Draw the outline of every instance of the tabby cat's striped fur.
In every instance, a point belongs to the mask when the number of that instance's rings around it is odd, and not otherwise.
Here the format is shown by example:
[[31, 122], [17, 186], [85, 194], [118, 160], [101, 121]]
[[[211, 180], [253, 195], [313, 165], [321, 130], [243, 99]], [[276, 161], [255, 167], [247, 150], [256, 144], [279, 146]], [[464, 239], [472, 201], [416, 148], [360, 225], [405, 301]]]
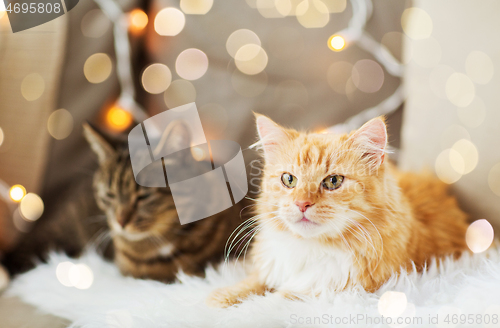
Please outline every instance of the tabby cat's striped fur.
[[[237, 205], [225, 211], [203, 220], [184, 225], [180, 225], [171, 193], [169, 188], [153, 188], [139, 186], [134, 179], [128, 148], [126, 142], [116, 142], [86, 125], [84, 129], [86, 137], [99, 160], [99, 167], [94, 176], [94, 191], [98, 206], [105, 212], [110, 229], [115, 252], [115, 262], [123, 274], [141, 278], [149, 278], [164, 281], [172, 281], [180, 269], [189, 274], [202, 275], [206, 265], [222, 259], [225, 245], [228, 238], [240, 221], [240, 213], [241, 205]], [[183, 129], [183, 124], [172, 129], [173, 138], [169, 137], [168, 142], [176, 143], [172, 147], [183, 147], [182, 143], [189, 145], [190, 140]], [[197, 164], [193, 157], [184, 158], [185, 166]]]

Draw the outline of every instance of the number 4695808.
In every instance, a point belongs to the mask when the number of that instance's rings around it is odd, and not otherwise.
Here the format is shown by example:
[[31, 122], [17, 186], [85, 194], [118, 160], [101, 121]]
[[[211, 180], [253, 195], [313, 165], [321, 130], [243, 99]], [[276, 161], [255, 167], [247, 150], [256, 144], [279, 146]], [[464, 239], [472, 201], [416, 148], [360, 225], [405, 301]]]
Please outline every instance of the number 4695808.
[[38, 13], [60, 13], [62, 9], [60, 3], [54, 3], [56, 4], [48, 3], [43, 3], [15, 3], [14, 4], [10, 3], [9, 4], [6, 9], [6, 12], [11, 13], [28, 13], [28, 12], [33, 14]]

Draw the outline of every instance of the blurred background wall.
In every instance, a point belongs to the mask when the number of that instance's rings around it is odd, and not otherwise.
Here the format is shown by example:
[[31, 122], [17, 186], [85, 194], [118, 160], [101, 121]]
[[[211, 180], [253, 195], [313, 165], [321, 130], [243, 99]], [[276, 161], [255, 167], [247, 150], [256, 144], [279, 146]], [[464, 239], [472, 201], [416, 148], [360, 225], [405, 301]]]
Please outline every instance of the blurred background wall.
[[498, 108], [500, 103], [500, 49], [499, 22], [500, 2], [493, 0], [477, 2], [462, 0], [446, 1], [415, 1], [410, 36], [405, 46], [406, 57], [411, 58], [406, 70], [405, 81], [408, 98], [405, 106], [400, 163], [401, 168], [411, 170], [427, 169], [435, 172], [440, 179], [452, 185], [452, 189], [459, 197], [460, 204], [476, 219], [486, 219], [499, 228], [500, 222], [500, 112]]

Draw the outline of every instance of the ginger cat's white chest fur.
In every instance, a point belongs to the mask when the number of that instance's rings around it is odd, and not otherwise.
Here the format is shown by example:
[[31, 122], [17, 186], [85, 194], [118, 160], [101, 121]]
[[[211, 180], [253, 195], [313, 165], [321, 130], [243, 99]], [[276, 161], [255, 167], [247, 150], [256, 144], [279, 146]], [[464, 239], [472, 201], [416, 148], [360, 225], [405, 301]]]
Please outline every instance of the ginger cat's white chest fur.
[[258, 261], [260, 280], [264, 282], [268, 287], [299, 294], [318, 295], [326, 289], [343, 290], [348, 284], [350, 278], [357, 274], [351, 254], [334, 246], [323, 245], [317, 240], [297, 238], [287, 231], [277, 231], [273, 229], [262, 229], [260, 237], [258, 254], [254, 254], [259, 257]]

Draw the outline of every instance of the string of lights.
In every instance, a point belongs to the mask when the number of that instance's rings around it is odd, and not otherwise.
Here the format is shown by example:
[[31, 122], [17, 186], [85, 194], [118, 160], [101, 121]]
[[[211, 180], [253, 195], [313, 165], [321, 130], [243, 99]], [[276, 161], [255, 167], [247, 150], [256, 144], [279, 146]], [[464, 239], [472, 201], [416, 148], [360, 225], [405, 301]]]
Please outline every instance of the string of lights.
[[121, 87], [121, 93], [116, 103], [118, 107], [123, 109], [131, 114], [137, 122], [145, 120], [148, 116], [144, 110], [135, 100], [135, 89], [133, 79], [131, 59], [131, 50], [128, 32], [130, 24], [129, 15], [123, 11], [115, 1], [111, 0], [95, 0], [96, 3], [114, 25], [113, 31], [114, 35], [114, 44], [116, 59], [116, 63], [118, 79]]
[[[371, 54], [385, 69], [390, 74], [396, 77], [402, 78], [404, 70], [402, 65], [384, 45], [373, 39], [364, 29], [366, 23], [371, 16], [373, 5], [371, 0], [351, 0], [352, 12], [352, 17], [347, 28], [339, 32], [330, 38], [330, 42], [334, 41], [335, 37], [343, 38], [343, 43], [348, 45], [355, 43], [357, 46]], [[402, 79], [401, 84], [393, 94], [374, 107], [368, 108], [351, 117], [345, 122], [326, 129], [327, 132], [340, 133], [345, 133], [360, 127], [365, 122], [373, 118], [383, 115], [387, 115], [395, 111], [405, 100], [405, 94]], [[344, 45], [338, 50], [342, 50], [345, 46]], [[330, 45], [335, 48], [334, 44]]]

